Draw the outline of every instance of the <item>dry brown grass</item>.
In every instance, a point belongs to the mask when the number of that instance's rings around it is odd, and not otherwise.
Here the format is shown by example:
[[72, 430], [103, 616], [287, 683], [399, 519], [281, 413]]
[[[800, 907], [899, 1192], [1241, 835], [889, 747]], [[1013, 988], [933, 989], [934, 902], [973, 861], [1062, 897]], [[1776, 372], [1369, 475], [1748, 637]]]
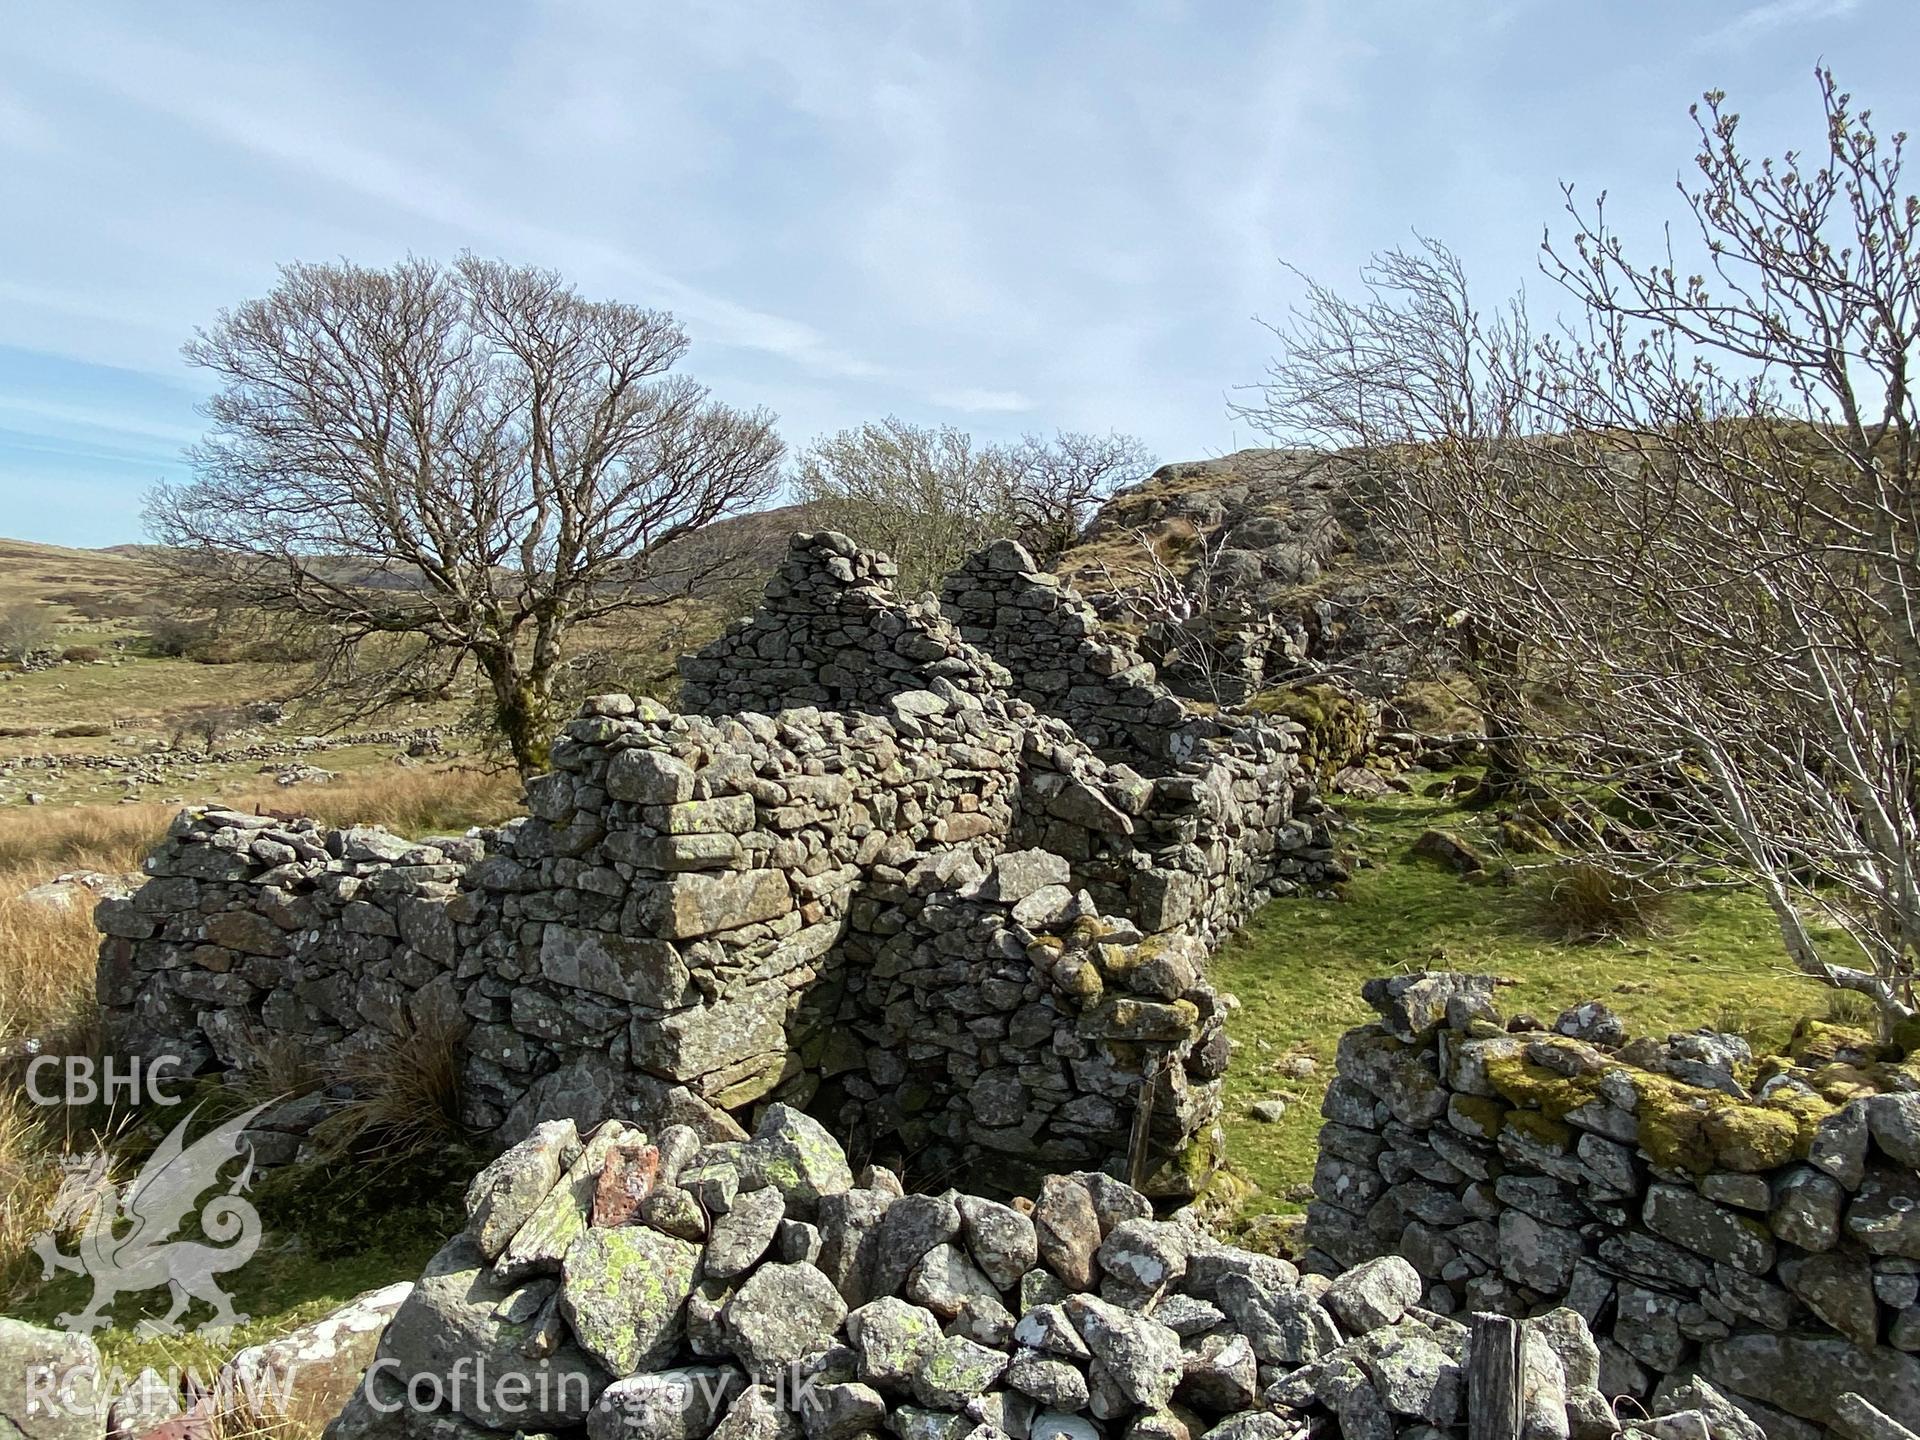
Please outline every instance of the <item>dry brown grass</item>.
[[0, 1040], [18, 1035], [46, 1036], [85, 1027], [91, 1013], [95, 961], [99, 940], [86, 907], [52, 907], [30, 903], [15, 897], [0, 900]]
[[32, 1247], [36, 1237], [49, 1228], [52, 1204], [62, 1180], [56, 1141], [23, 1092], [10, 1087], [0, 1091], [0, 1297], [13, 1295], [21, 1283], [38, 1275]]
[[510, 771], [484, 771], [458, 768], [434, 770], [408, 770], [335, 785], [278, 790], [234, 803], [250, 810], [255, 803], [267, 809], [304, 814], [326, 825], [378, 825], [412, 836], [462, 831], [472, 825], [497, 823], [522, 812], [522, 800], [518, 777]]
[[1585, 860], [1570, 860], [1545, 871], [1534, 884], [1534, 903], [1541, 925], [1550, 934], [1570, 943], [1586, 943], [1665, 934], [1670, 927], [1673, 895], [1643, 878], [1622, 874], [1605, 865]]
[[70, 807], [11, 807], [0, 814], [0, 894], [40, 882], [27, 876], [46, 878], [63, 870], [88, 869], [117, 872], [135, 869], [164, 832], [177, 807], [156, 805]]

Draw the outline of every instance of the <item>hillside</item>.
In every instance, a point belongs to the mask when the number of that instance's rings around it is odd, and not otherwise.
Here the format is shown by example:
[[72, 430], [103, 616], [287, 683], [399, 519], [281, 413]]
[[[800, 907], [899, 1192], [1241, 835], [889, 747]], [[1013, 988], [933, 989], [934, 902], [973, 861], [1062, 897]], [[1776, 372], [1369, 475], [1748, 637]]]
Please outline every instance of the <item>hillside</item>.
[[50, 607], [58, 624], [75, 626], [137, 615], [155, 602], [161, 590], [159, 576], [139, 547], [124, 546], [98, 550], [78, 549], [0, 538], [0, 608], [31, 601]]
[[[309, 670], [303, 661], [245, 635], [216, 635], [183, 646], [167, 580], [150, 546], [81, 550], [0, 538], [0, 612], [25, 606], [44, 615], [43, 657], [27, 667], [0, 661], [0, 805], [168, 802], [254, 792], [280, 778], [323, 779], [473, 752], [475, 708], [485, 702], [470, 680], [441, 701], [405, 703], [349, 723], [331, 707], [298, 699]], [[574, 666], [562, 682], [562, 711], [583, 694], [606, 690], [663, 693], [673, 684], [675, 656], [704, 642], [729, 616], [748, 607], [795, 520], [788, 509], [729, 519], [668, 556], [663, 592], [678, 592], [681, 572], [701, 576], [700, 598], [674, 600], [590, 627], [576, 641]], [[738, 561], [715, 575], [710, 558], [717, 545]]]
[[1081, 543], [1062, 556], [1055, 569], [1111, 618], [1136, 633], [1143, 651], [1181, 692], [1197, 699], [1239, 702], [1272, 685], [1333, 677], [1379, 698], [1397, 696], [1428, 669], [1419, 606], [1369, 520], [1369, 500], [1334, 458], [1307, 451], [1247, 449], [1216, 459], [1163, 465], [1142, 484], [1115, 494], [1101, 507]]

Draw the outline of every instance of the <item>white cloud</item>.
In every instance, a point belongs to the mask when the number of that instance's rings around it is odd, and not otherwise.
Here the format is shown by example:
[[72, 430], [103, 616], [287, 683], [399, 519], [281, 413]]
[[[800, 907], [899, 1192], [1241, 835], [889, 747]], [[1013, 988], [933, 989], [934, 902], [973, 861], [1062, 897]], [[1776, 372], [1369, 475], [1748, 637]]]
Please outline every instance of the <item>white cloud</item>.
[[1841, 18], [1853, 14], [1860, 8], [1861, 0], [1765, 0], [1738, 13], [1732, 20], [1710, 32], [1701, 42], [1708, 46], [1738, 45], [1748, 43], [1779, 29]]
[[978, 388], [964, 388], [956, 390], [936, 390], [928, 397], [937, 405], [954, 410], [977, 413], [1018, 413], [1032, 410], [1037, 407], [1033, 398], [1019, 391]]
[[[1345, 283], [1368, 254], [1426, 229], [1457, 245], [1490, 295], [1532, 276], [1539, 223], [1556, 212], [1560, 178], [1615, 185], [1623, 222], [1658, 224], [1701, 73], [1700, 29], [1721, 26], [1709, 68], [1764, 132], [1788, 73], [1820, 50], [1862, 95], [1899, 97], [1920, 8], [1840, 0], [1615, 0], [1605, 7], [1489, 0], [1469, 16], [1427, 0], [1112, 0], [1101, 7], [979, 0], [675, 6], [568, 0], [518, 7], [388, 7], [372, 47], [359, 7], [95, 5], [24, 9], [0, 54], [0, 212], [21, 219], [0, 229], [0, 392], [68, 408], [62, 415], [0, 410], [0, 428], [56, 430], [103, 449], [157, 448], [184, 426], [207, 378], [180, 365], [178, 344], [222, 307], [265, 291], [279, 262], [346, 255], [373, 263], [463, 249], [556, 267], [589, 292], [674, 309], [695, 339], [688, 369], [729, 401], [774, 407], [793, 442], [876, 416], [949, 417], [994, 440], [1052, 427], [1135, 432], [1170, 460], [1249, 444], [1226, 414], [1230, 388], [1258, 377], [1273, 342], [1250, 318], [1282, 311], [1296, 292], [1275, 260]], [[135, 397], [128, 430], [86, 429]], [[169, 380], [164, 390], [90, 366], [118, 366]]]
[[[157, 42], [115, 34], [101, 44], [39, 55], [41, 61], [230, 147], [454, 232], [479, 249], [509, 246], [528, 259], [576, 271], [585, 265], [614, 282], [637, 287], [651, 300], [700, 326], [707, 341], [773, 354], [805, 368], [851, 379], [875, 377], [879, 367], [847, 351], [805, 322], [726, 299], [666, 273], [637, 251], [573, 231], [557, 229], [481, 200], [452, 177], [459, 169], [485, 169], [464, 141], [442, 124], [356, 96], [345, 106], [329, 85], [302, 75], [283, 58], [270, 72]], [[325, 127], [313, 123], [316, 113], [337, 116], [344, 111], [379, 143], [357, 140], [347, 124]]]
[[135, 441], [159, 442], [159, 448], [171, 451], [200, 439], [201, 431], [186, 425], [141, 417], [125, 410], [22, 396], [0, 395], [0, 425], [10, 432], [35, 434], [59, 439], [74, 433], [128, 437]]

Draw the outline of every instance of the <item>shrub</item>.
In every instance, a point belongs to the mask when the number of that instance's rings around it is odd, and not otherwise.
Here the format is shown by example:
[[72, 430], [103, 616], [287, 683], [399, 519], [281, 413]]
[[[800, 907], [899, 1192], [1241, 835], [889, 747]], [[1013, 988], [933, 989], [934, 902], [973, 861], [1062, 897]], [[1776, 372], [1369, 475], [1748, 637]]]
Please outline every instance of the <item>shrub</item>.
[[51, 642], [53, 635], [52, 621], [45, 606], [33, 603], [18, 603], [0, 610], [0, 657], [23, 663]]
[[60, 652], [61, 660], [71, 663], [92, 663], [105, 658], [105, 652], [98, 646], [86, 645], [68, 646]]
[[157, 614], [148, 617], [145, 623], [145, 647], [152, 655], [168, 658], [185, 657], [194, 646], [203, 642], [210, 628], [206, 621], [172, 614]]
[[204, 754], [210, 754], [216, 745], [245, 724], [245, 714], [236, 706], [198, 706], [169, 718], [170, 744], [177, 750], [188, 737], [197, 740]]
[[1551, 867], [1536, 881], [1535, 904], [1542, 927], [1562, 940], [1581, 943], [1662, 933], [1670, 926], [1671, 894], [1656, 883], [1592, 860], [1573, 860]]
[[53, 738], [96, 738], [110, 735], [112, 728], [109, 724], [97, 722], [79, 722], [56, 727], [52, 732]]

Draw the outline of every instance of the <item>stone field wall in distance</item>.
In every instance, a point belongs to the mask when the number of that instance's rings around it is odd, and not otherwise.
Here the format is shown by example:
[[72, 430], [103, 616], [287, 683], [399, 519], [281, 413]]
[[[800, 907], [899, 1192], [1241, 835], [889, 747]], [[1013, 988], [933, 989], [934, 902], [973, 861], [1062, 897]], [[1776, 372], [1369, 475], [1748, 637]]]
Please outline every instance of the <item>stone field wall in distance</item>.
[[1789, 1056], [1755, 1058], [1741, 1039], [1709, 1031], [1629, 1041], [1619, 1020], [1598, 1003], [1566, 1010], [1551, 1029], [1509, 1029], [1494, 1010], [1492, 977], [1433, 973], [1369, 982], [1365, 993], [1382, 1020], [1346, 1033], [1327, 1094], [1308, 1224], [1309, 1265], [1331, 1272], [1389, 1253], [1405, 1257], [1422, 1275], [1429, 1309], [1533, 1314], [1560, 1304], [1579, 1312], [1599, 1339], [1603, 1392], [1648, 1400], [1698, 1374], [1748, 1408], [1774, 1440], [1812, 1440], [1834, 1426], [1838, 1398], [1853, 1391], [1912, 1429], [1920, 1425], [1920, 1069], [1860, 1033], [1804, 1023]]

